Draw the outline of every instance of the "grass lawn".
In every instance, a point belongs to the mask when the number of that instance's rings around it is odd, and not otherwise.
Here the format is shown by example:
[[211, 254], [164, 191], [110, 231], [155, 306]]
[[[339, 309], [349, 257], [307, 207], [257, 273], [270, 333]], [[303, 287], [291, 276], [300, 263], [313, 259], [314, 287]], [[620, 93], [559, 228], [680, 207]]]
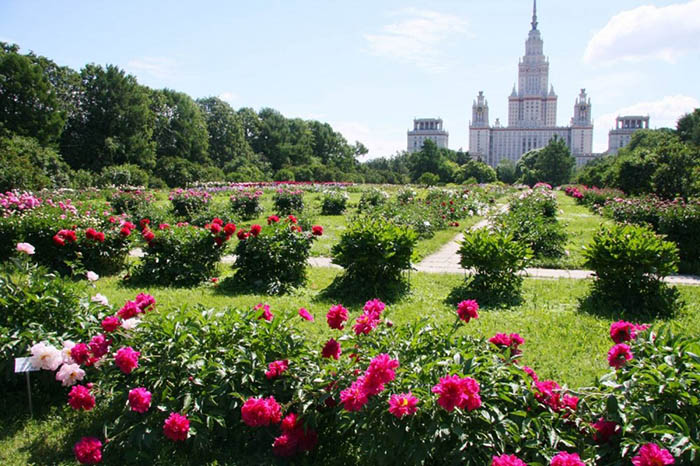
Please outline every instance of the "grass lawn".
[[594, 235], [602, 224], [610, 224], [614, 221], [593, 213], [586, 207], [577, 204], [574, 198], [565, 195], [564, 191], [555, 191], [559, 207], [561, 211], [558, 216], [559, 221], [563, 223], [568, 237], [565, 249], [569, 255], [558, 259], [542, 259], [535, 262], [532, 266], [547, 268], [574, 269], [584, 269], [583, 247], [591, 242]]

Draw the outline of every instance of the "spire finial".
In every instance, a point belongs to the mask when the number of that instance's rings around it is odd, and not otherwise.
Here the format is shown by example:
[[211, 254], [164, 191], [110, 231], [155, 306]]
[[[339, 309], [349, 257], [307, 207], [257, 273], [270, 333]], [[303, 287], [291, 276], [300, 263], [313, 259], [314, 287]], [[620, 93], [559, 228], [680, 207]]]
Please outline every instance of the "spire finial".
[[536, 4], [536, 0], [533, 0], [533, 8], [532, 25], [532, 29], [535, 30], [537, 29], [538, 21], [537, 23]]

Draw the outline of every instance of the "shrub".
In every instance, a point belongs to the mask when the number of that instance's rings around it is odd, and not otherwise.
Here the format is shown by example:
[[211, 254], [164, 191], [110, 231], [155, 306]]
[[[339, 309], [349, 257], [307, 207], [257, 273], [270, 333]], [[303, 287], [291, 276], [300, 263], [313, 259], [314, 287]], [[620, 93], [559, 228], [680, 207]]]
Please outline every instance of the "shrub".
[[129, 215], [133, 215], [144, 208], [148, 204], [153, 203], [154, 199], [153, 195], [146, 191], [136, 189], [134, 190], [122, 190], [120, 189], [113, 193], [109, 200], [114, 212], [117, 214], [125, 213]]
[[262, 196], [263, 192], [259, 190], [251, 191], [242, 190], [230, 196], [230, 203], [234, 216], [243, 220], [248, 220], [257, 217], [262, 211], [262, 206], [260, 206], [260, 196]]
[[653, 313], [670, 313], [673, 309], [673, 303], [677, 296], [677, 290], [668, 288], [661, 280], [677, 270], [678, 256], [678, 249], [673, 243], [664, 240], [649, 228], [640, 226], [615, 224], [610, 226], [602, 226], [584, 252], [585, 266], [595, 271], [594, 294], [603, 297], [622, 308], [632, 312], [640, 312], [646, 310]]
[[148, 246], [144, 248], [144, 256], [132, 275], [131, 280], [141, 283], [163, 284], [181, 286], [194, 286], [215, 276], [216, 266], [220, 261], [225, 249], [225, 243], [235, 231], [235, 225], [221, 225], [212, 223], [207, 229], [188, 225], [172, 226], [164, 229], [152, 230], [145, 228], [141, 235], [148, 241]]
[[473, 275], [467, 280], [466, 289], [476, 300], [485, 304], [498, 304], [515, 302], [520, 300], [522, 283], [523, 279], [519, 274], [525, 267], [532, 254], [531, 250], [524, 244], [514, 239], [513, 235], [505, 231], [484, 228], [473, 231], [466, 232], [459, 250], [461, 267], [465, 269], [473, 269]]
[[400, 282], [402, 271], [411, 269], [411, 259], [417, 239], [416, 233], [409, 228], [398, 226], [381, 218], [360, 217], [355, 219], [341, 236], [340, 241], [332, 247], [333, 263], [339, 265], [345, 269], [345, 278], [351, 282], [376, 291], [378, 287]]
[[105, 166], [100, 175], [100, 180], [104, 185], [123, 186], [135, 186], [144, 187], [148, 186], [148, 181], [149, 177], [148, 173], [138, 166], [133, 164], [124, 164], [120, 165]]
[[176, 215], [184, 218], [188, 218], [191, 215], [204, 209], [207, 205], [211, 197], [209, 193], [205, 191], [200, 191], [192, 189], [184, 190], [180, 188], [170, 192], [169, 199], [173, 205], [173, 209]]
[[340, 215], [345, 211], [347, 203], [348, 196], [345, 192], [334, 190], [324, 192], [321, 205], [321, 209], [322, 215]]
[[273, 197], [275, 212], [279, 215], [287, 215], [295, 213], [300, 213], [304, 210], [303, 191], [284, 188], [278, 188]]
[[369, 208], [374, 207], [381, 205], [385, 203], [389, 197], [387, 193], [383, 191], [376, 188], [370, 188], [362, 193], [358, 207], [358, 211], [361, 212], [367, 211]]
[[248, 232], [238, 232], [239, 241], [235, 249], [236, 261], [233, 267], [235, 273], [232, 281], [235, 286], [259, 291], [267, 293], [283, 293], [294, 287], [303, 285], [306, 280], [306, 263], [309, 257], [310, 248], [315, 236], [323, 232], [316, 227], [311, 231], [305, 230], [288, 218], [282, 221], [269, 221], [267, 226], [253, 225]]

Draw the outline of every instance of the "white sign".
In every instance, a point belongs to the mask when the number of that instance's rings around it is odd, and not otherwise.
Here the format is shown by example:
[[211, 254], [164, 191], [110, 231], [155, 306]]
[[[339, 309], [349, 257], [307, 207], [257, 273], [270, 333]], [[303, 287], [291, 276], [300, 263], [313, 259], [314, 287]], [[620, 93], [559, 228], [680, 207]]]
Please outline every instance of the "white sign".
[[30, 361], [31, 357], [26, 357], [22, 358], [15, 358], [15, 366], [14, 373], [21, 373], [34, 371], [38, 371], [40, 369], [33, 366]]

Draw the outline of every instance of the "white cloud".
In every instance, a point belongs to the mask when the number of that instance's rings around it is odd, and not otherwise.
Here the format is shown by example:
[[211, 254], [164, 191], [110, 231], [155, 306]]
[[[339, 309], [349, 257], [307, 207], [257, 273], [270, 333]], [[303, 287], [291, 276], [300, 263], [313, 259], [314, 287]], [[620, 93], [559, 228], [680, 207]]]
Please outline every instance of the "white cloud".
[[387, 128], [371, 128], [367, 125], [363, 123], [354, 121], [339, 121], [330, 123], [334, 130], [340, 132], [350, 144], [354, 144], [358, 140], [368, 148], [368, 154], [361, 159], [364, 161], [380, 157], [388, 157], [394, 155], [397, 151], [406, 150], [406, 142], [405, 137], [402, 139], [396, 137], [396, 130]]
[[239, 97], [237, 94], [229, 91], [225, 91], [218, 95], [218, 98], [229, 103], [231, 103], [238, 99]]
[[673, 63], [688, 52], [700, 51], [700, 0], [694, 0], [689, 2], [661, 7], [647, 5], [623, 11], [614, 16], [601, 30], [596, 32], [589, 42], [584, 54], [584, 62], [591, 64], [611, 63], [623, 61], [639, 61], [647, 59], [657, 59]]
[[162, 57], [142, 57], [129, 61], [126, 66], [127, 71], [140, 76], [146, 75], [160, 79], [164, 79], [172, 77], [175, 73], [177, 63], [173, 59]]
[[677, 120], [685, 114], [693, 111], [693, 109], [700, 107], [700, 100], [693, 97], [682, 95], [676, 95], [674, 96], [667, 96], [659, 100], [646, 102], [641, 102], [625, 107], [619, 109], [612, 113], [605, 114], [595, 118], [594, 124], [595, 132], [594, 139], [595, 143], [594, 152], [603, 152], [607, 150], [608, 138], [608, 132], [615, 127], [615, 120], [617, 116], [634, 115], [640, 115], [644, 116], [649, 115], [650, 119], [650, 127], [655, 128], [668, 127], [675, 128]]
[[449, 68], [446, 57], [441, 51], [441, 47], [453, 36], [467, 33], [467, 21], [456, 16], [433, 11], [410, 8], [402, 10], [396, 15], [401, 16], [398, 22], [385, 25], [380, 33], [363, 35], [368, 43], [371, 53], [380, 56], [385, 56], [403, 63], [413, 64], [425, 70], [432, 72], [442, 72]]

